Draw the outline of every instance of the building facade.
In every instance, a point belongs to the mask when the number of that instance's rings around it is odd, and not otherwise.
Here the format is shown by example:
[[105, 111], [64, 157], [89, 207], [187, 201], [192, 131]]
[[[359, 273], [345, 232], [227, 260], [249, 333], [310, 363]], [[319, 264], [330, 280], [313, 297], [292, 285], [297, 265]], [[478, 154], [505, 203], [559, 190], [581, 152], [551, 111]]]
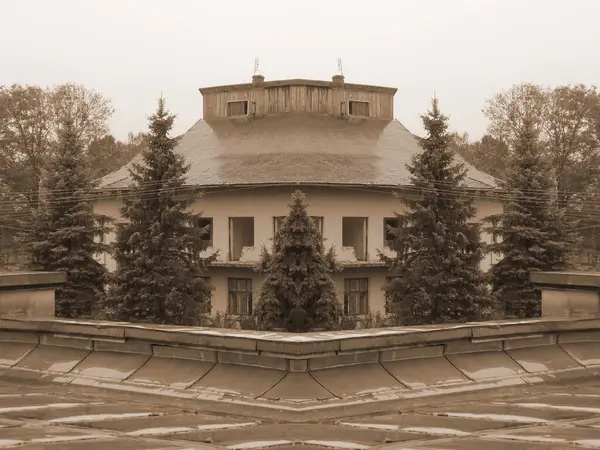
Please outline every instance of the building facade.
[[[393, 225], [395, 214], [404, 212], [404, 206], [394, 194], [417, 195], [411, 188], [406, 165], [420, 149], [417, 139], [399, 122], [393, 119], [393, 100], [396, 89], [345, 83], [343, 77], [337, 75], [332, 81], [290, 80], [265, 82], [263, 77], [255, 76], [252, 83], [202, 89], [204, 117], [180, 138], [176, 151], [184, 155], [190, 165], [186, 184], [202, 189], [203, 194], [192, 208], [204, 216], [201, 225], [210, 225], [210, 249], [206, 254], [219, 253], [207, 274], [213, 287], [212, 313], [225, 312], [236, 315], [250, 314], [261, 287], [262, 277], [254, 271], [262, 246], [269, 248], [282, 217], [287, 216], [291, 193], [298, 188], [306, 194], [309, 212], [326, 240], [326, 246], [334, 245], [343, 271], [334, 276], [339, 298], [347, 314], [359, 316], [377, 312], [385, 314], [383, 286], [390, 275], [389, 269], [380, 261], [380, 253], [393, 256], [387, 245], [386, 225]], [[491, 195], [497, 187], [495, 179], [468, 165], [468, 179], [465, 187], [475, 199], [478, 220], [502, 211], [502, 204]], [[130, 182], [126, 166], [102, 179], [101, 187], [105, 192], [95, 206], [96, 211], [119, 220], [120, 197], [126, 195]], [[494, 262], [494, 255], [488, 255], [482, 263], [482, 269], [487, 270]], [[113, 271], [116, 266], [109, 255], [104, 255], [101, 261]], [[114, 240], [114, 233], [104, 237], [107, 244]], [[482, 238], [490, 243], [493, 237], [484, 233]]]

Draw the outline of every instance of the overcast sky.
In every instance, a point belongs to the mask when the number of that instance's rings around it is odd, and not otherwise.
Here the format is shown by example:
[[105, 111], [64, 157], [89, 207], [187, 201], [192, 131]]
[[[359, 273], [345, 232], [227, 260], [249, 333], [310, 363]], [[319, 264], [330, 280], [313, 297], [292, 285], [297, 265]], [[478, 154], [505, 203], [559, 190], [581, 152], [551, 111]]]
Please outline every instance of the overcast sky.
[[422, 133], [419, 115], [427, 109], [434, 90], [445, 113], [451, 116], [451, 128], [480, 138], [487, 124], [481, 111], [487, 98], [513, 84], [525, 81], [550, 85], [582, 83], [600, 85], [600, 0], [371, 0], [367, 1], [309, 0], [294, 2], [267, 0], [231, 0], [227, 1], [173, 0], [0, 0], [0, 85], [16, 83], [47, 85], [75, 81], [100, 92], [112, 100], [115, 110], [111, 125], [116, 137], [143, 130], [162, 90], [170, 110], [178, 116], [174, 132], [184, 132], [202, 115], [200, 87], [248, 82], [253, 72], [254, 58], [259, 56], [261, 73], [269, 80], [292, 78], [328, 79], [337, 72], [337, 58], [342, 57], [346, 81], [397, 87], [394, 115], [413, 132]]

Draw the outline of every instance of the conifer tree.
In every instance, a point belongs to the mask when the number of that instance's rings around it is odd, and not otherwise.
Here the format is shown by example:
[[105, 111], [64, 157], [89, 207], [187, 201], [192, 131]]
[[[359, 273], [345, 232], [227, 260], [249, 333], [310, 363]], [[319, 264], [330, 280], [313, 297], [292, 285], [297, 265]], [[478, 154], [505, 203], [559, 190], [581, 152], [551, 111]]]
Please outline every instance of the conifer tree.
[[97, 256], [107, 251], [108, 247], [100, 242], [100, 236], [107, 231], [108, 217], [93, 213], [91, 191], [94, 186], [92, 181], [90, 168], [86, 163], [85, 153], [73, 120], [68, 117], [61, 121], [58, 131], [58, 137], [52, 156], [45, 170], [46, 174], [39, 200], [39, 206], [23, 224], [29, 228], [27, 232], [21, 233], [18, 239], [23, 246], [30, 268], [45, 271], [63, 271], [67, 273], [67, 283], [56, 290], [55, 305], [56, 315], [62, 317], [73, 317], [90, 316], [100, 304], [103, 298], [107, 273], [106, 269], [96, 260]]
[[118, 320], [190, 325], [198, 323], [202, 312], [210, 302], [211, 290], [201, 275], [206, 271], [209, 262], [215, 255], [205, 258], [199, 255], [209, 247], [206, 238], [207, 228], [196, 228], [200, 215], [188, 210], [198, 197], [191, 189], [185, 187], [185, 176], [189, 168], [182, 155], [175, 153], [176, 140], [170, 136], [175, 117], [165, 109], [165, 100], [160, 98], [156, 112], [150, 117], [147, 147], [141, 154], [142, 160], [141, 164], [133, 164], [130, 172], [133, 182], [132, 190], [124, 199], [121, 215], [127, 223], [119, 226], [114, 247], [114, 255], [117, 265], [107, 306]]
[[334, 329], [338, 327], [342, 311], [337, 297], [332, 275], [337, 269], [333, 247], [326, 253], [324, 249], [323, 237], [308, 214], [304, 194], [297, 190], [292, 196], [289, 214], [284, 220], [274, 237], [272, 254], [263, 248], [259, 270], [264, 274], [265, 278], [254, 313], [258, 328], [264, 330], [271, 330], [275, 328], [284, 328], [292, 332], [305, 332], [315, 328]]
[[437, 99], [433, 99], [432, 110], [422, 117], [427, 136], [419, 141], [424, 151], [415, 156], [407, 168], [411, 175], [417, 198], [401, 198], [410, 211], [397, 217], [402, 226], [390, 230], [395, 237], [390, 246], [396, 253], [396, 257], [391, 259], [381, 255], [391, 266], [394, 278], [384, 287], [389, 309], [399, 316], [402, 324], [425, 324], [475, 320], [481, 318], [489, 309], [489, 298], [483, 276], [478, 266], [483, 256], [483, 245], [480, 240], [479, 227], [471, 222], [475, 215], [475, 209], [462, 188], [466, 175], [466, 170], [463, 165], [454, 161], [454, 154], [450, 148], [451, 137], [447, 131], [447, 118], [440, 112]]
[[511, 200], [505, 206], [503, 214], [488, 217], [486, 221], [497, 225], [491, 229], [501, 237], [501, 241], [489, 247], [489, 251], [502, 255], [502, 259], [490, 269], [489, 276], [492, 287], [492, 293], [506, 316], [527, 317], [538, 317], [541, 312], [541, 292], [529, 280], [529, 274], [534, 271], [558, 271], [568, 269], [570, 259], [577, 247], [578, 236], [566, 230], [574, 225], [566, 219], [564, 212], [557, 204], [556, 182], [551, 163], [544, 154], [539, 138], [539, 133], [531, 119], [526, 117], [513, 149], [508, 177], [504, 186]]

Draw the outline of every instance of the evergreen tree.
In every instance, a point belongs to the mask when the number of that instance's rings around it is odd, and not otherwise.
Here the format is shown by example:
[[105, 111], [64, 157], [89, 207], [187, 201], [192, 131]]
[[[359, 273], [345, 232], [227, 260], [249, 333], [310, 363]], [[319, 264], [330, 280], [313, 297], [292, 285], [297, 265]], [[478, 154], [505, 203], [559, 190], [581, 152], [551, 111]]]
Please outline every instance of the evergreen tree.
[[454, 154], [450, 147], [452, 138], [447, 131], [447, 118], [440, 113], [437, 99], [433, 99], [432, 111], [421, 117], [428, 136], [420, 141], [423, 151], [415, 156], [407, 168], [411, 175], [411, 180], [418, 193], [416, 199], [402, 198], [410, 212], [398, 216], [401, 226], [389, 228], [395, 237], [390, 246], [396, 253], [396, 257], [391, 259], [381, 255], [391, 266], [394, 276], [393, 280], [385, 286], [388, 308], [399, 317], [404, 324], [423, 324], [478, 320], [489, 310], [489, 298], [482, 273], [478, 267], [483, 255], [483, 247], [478, 226], [468, 222], [475, 217], [475, 209], [462, 187], [466, 174], [464, 166], [454, 161]]
[[100, 236], [109, 230], [105, 225], [109, 222], [108, 218], [93, 212], [90, 193], [93, 187], [90, 168], [86, 163], [85, 153], [73, 120], [66, 117], [58, 127], [58, 139], [47, 167], [38, 207], [24, 224], [30, 230], [20, 234], [18, 239], [23, 246], [30, 268], [35, 270], [52, 271], [63, 271], [67, 273], [67, 283], [56, 290], [56, 315], [62, 317], [73, 317], [90, 316], [99, 305], [103, 297], [107, 274], [106, 270], [95, 258], [109, 249], [100, 242]]
[[307, 206], [304, 201], [306, 196], [299, 190], [293, 194], [289, 214], [284, 220], [274, 237], [272, 254], [263, 248], [259, 270], [264, 274], [265, 278], [254, 313], [258, 329], [271, 330], [275, 328], [284, 328], [292, 332], [305, 332], [313, 328], [336, 329], [342, 313], [331, 274], [337, 270], [335, 263], [335, 253], [333, 247], [326, 253], [324, 249], [323, 237], [307, 213]]
[[175, 119], [166, 109], [164, 99], [160, 98], [156, 112], [149, 120], [148, 147], [141, 153], [142, 163], [133, 165], [130, 171], [134, 186], [123, 202], [121, 216], [128, 222], [118, 227], [114, 250], [117, 269], [114, 274], [107, 306], [118, 320], [191, 325], [198, 323], [202, 312], [210, 303], [211, 289], [200, 275], [207, 270], [208, 263], [217, 255], [206, 258], [199, 256], [209, 246], [206, 238], [207, 228], [196, 227], [201, 215], [190, 212], [189, 208], [199, 197], [184, 187], [185, 176], [189, 168], [183, 156], [175, 153], [176, 140], [169, 136]]
[[573, 225], [566, 220], [563, 210], [558, 207], [555, 177], [553, 173], [551, 163], [545, 155], [533, 120], [525, 118], [513, 150], [510, 170], [505, 185], [511, 199], [506, 205], [502, 214], [491, 216], [486, 220], [498, 226], [490, 228], [502, 237], [501, 242], [490, 246], [489, 250], [502, 255], [502, 259], [492, 267], [489, 274], [493, 295], [501, 306], [505, 315], [521, 317], [535, 317], [541, 314], [541, 292], [529, 280], [529, 274], [534, 271], [556, 271], [568, 269], [570, 259], [577, 246], [578, 236], [565, 230]]

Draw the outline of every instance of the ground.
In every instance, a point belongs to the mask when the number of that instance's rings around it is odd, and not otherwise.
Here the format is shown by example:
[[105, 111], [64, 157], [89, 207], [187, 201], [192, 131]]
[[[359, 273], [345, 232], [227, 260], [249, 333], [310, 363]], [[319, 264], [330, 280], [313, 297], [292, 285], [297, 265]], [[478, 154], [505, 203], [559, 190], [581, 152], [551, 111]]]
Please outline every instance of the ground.
[[539, 385], [433, 398], [410, 401], [403, 400], [387, 405], [387, 412], [356, 415], [345, 417], [343, 412], [314, 413], [314, 420], [287, 422], [278, 418], [278, 411], [273, 411], [271, 416], [249, 417], [241, 406], [218, 407], [213, 403], [180, 404], [177, 399], [133, 395], [125, 399], [124, 394], [88, 388], [74, 390], [67, 386], [44, 384], [38, 381], [0, 378], [0, 448], [14, 448], [43, 450], [208, 449], [293, 448], [310, 449], [339, 448], [349, 449], [442, 450], [480, 449], [499, 450], [565, 450], [579, 448], [600, 448], [600, 380], [576, 381], [551, 385]]

